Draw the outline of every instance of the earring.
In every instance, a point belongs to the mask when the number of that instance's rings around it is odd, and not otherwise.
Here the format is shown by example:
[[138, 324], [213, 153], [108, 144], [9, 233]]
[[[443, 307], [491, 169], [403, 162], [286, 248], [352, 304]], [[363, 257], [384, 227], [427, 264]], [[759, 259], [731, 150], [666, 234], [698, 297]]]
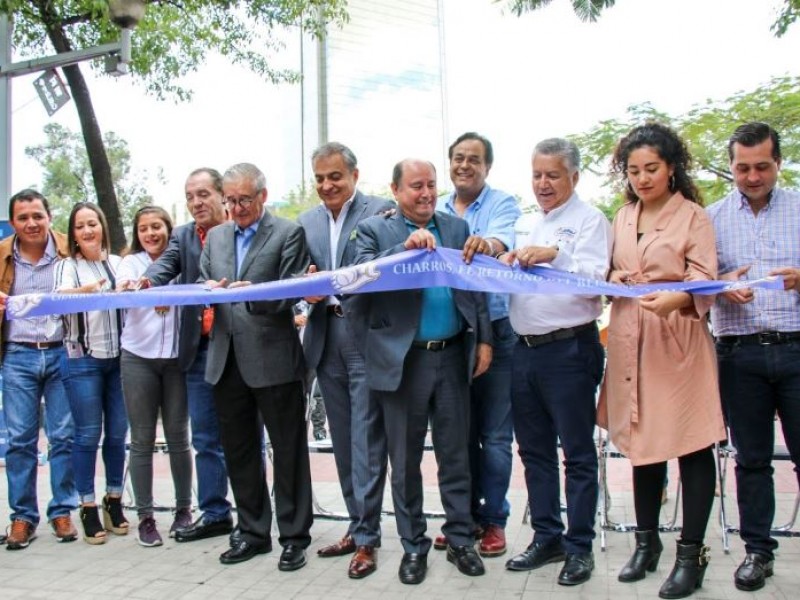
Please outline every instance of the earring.
[[675, 178], [674, 174], [672, 174], [669, 179], [668, 184], [669, 189], [672, 193], [676, 191], [675, 182]]

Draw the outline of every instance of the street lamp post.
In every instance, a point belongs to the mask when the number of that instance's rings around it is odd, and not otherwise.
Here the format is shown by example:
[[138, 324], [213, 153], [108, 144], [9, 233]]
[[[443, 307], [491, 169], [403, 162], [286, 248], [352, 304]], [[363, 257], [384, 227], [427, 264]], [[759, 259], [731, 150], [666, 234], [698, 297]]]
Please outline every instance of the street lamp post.
[[100, 57], [107, 56], [106, 71], [111, 74], [119, 75], [128, 74], [128, 65], [131, 59], [131, 31], [144, 16], [146, 0], [108, 0], [109, 12], [112, 21], [121, 28], [121, 33], [119, 41], [85, 49], [61, 53], [45, 57], [20, 61], [15, 63], [11, 63], [11, 46], [13, 23], [10, 14], [0, 14], [0, 154], [0, 219], [5, 219], [7, 212], [7, 202], [11, 193], [10, 180], [12, 163], [11, 152], [11, 79], [17, 76], [75, 64]]

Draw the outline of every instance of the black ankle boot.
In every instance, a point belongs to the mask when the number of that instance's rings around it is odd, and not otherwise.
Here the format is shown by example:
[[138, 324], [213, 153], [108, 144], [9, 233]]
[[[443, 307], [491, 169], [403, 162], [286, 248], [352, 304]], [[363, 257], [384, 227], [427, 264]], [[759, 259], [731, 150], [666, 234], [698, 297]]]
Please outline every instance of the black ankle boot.
[[645, 577], [646, 571], [653, 572], [656, 570], [663, 548], [662, 544], [657, 531], [653, 530], [647, 531], [636, 531], [636, 548], [631, 558], [619, 573], [618, 578], [619, 582], [632, 582], [640, 580]]
[[677, 545], [676, 561], [672, 571], [660, 589], [658, 597], [666, 599], [676, 599], [688, 597], [697, 589], [701, 587], [708, 563], [710, 548], [701, 544], [686, 544], [679, 541]]

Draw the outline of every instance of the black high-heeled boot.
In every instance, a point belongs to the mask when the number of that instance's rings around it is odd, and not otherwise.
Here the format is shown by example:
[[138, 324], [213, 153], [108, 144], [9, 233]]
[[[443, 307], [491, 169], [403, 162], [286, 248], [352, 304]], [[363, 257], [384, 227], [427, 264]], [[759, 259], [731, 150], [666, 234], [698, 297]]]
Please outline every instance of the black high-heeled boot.
[[678, 541], [676, 560], [672, 571], [661, 587], [659, 593], [659, 598], [670, 599], [678, 599], [690, 596], [693, 592], [701, 587], [709, 560], [710, 547], [699, 544], [686, 544]]
[[657, 530], [650, 530], [648, 531], [636, 531], [636, 548], [631, 558], [619, 573], [618, 578], [619, 582], [632, 582], [640, 580], [644, 578], [647, 572], [655, 572], [663, 549], [663, 547]]

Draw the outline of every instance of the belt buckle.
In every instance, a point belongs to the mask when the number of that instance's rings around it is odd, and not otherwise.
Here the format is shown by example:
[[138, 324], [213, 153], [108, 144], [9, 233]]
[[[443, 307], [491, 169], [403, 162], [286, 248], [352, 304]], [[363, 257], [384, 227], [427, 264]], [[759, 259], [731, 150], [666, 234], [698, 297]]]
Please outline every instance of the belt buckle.
[[758, 343], [761, 345], [769, 345], [781, 343], [783, 340], [780, 332], [767, 331], [758, 333]]
[[426, 343], [426, 350], [433, 351], [440, 351], [444, 349], [446, 345], [446, 342], [441, 340], [431, 340]]
[[48, 342], [36, 341], [35, 343], [34, 341], [35, 347], [36, 349], [40, 351], [45, 350], [49, 348], [49, 344]]

